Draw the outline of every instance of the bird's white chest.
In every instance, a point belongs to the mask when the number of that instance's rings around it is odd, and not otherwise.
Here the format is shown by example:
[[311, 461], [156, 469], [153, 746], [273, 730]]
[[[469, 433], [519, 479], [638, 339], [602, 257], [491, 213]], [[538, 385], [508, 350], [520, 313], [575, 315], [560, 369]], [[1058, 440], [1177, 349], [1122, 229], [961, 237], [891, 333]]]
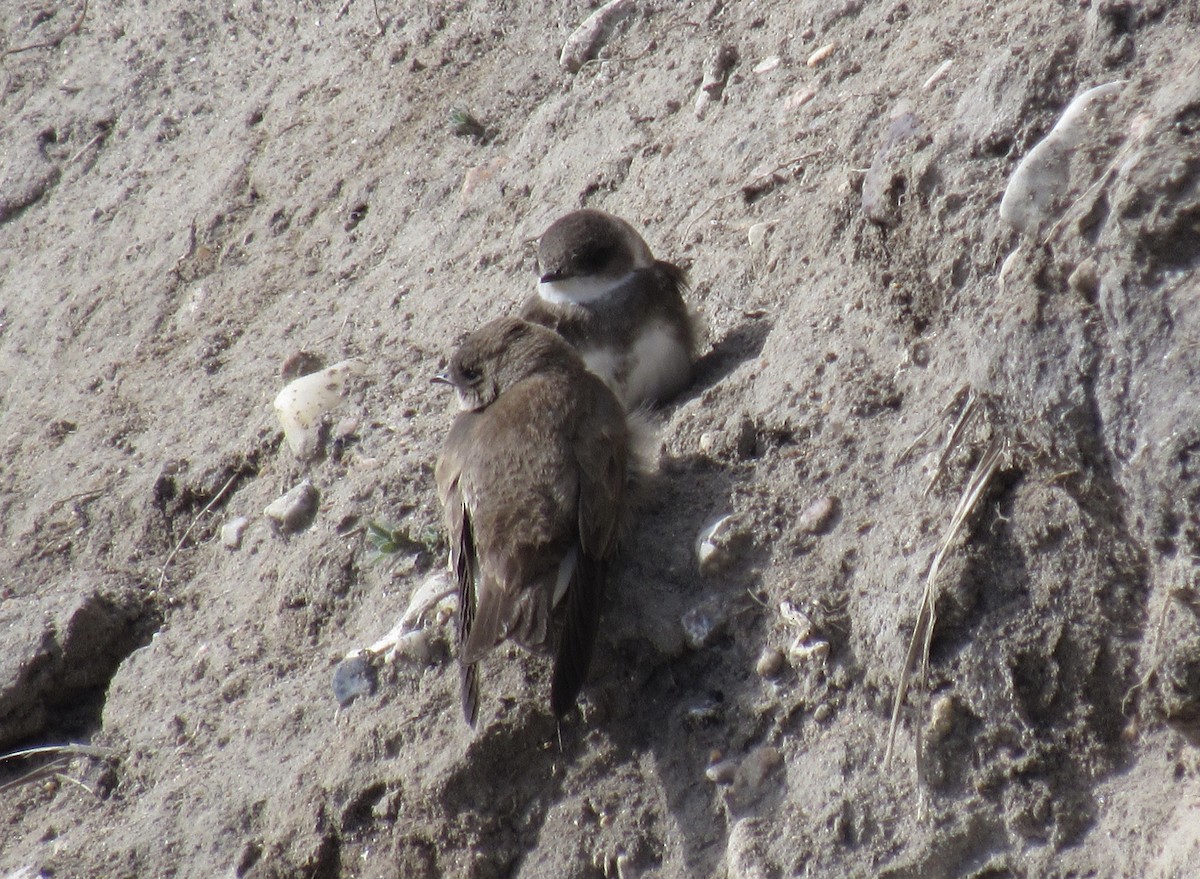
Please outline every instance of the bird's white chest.
[[690, 364], [689, 354], [677, 334], [664, 324], [655, 322], [643, 329], [623, 351], [613, 347], [595, 347], [580, 352], [588, 368], [610, 386], [626, 408], [635, 408], [643, 403], [661, 400], [675, 392], [686, 380]]

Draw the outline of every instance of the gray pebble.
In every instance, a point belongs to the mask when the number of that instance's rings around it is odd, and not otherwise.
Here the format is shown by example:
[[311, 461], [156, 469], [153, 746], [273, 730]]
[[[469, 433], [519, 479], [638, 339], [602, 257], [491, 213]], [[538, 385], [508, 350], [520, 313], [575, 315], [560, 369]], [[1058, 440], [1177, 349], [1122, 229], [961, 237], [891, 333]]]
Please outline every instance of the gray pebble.
[[231, 520], [223, 525], [220, 532], [220, 538], [223, 546], [231, 550], [236, 550], [240, 548], [243, 536], [250, 520], [246, 517], [241, 516]]
[[319, 493], [307, 478], [283, 496], [272, 503], [264, 511], [266, 516], [276, 522], [286, 534], [302, 530], [310, 525], [315, 517], [319, 500]]

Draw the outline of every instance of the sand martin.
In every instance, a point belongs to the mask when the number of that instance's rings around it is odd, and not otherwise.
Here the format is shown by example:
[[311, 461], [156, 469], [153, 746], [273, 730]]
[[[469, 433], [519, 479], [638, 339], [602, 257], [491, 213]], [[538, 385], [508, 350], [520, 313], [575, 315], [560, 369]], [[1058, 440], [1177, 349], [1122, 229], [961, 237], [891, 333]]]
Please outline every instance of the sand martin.
[[664, 402], [690, 384], [697, 345], [697, 321], [681, 297], [687, 282], [685, 271], [667, 262], [655, 259], [645, 241], [626, 221], [597, 209], [582, 209], [558, 219], [541, 235], [538, 252], [539, 280], [536, 293], [523, 304], [520, 317], [557, 331], [579, 351], [588, 367], [612, 388], [627, 409]]
[[[459, 599], [458, 640], [464, 717], [473, 726], [478, 712], [478, 663], [506, 638], [536, 652], [555, 651], [550, 707], [560, 717], [573, 705], [586, 677], [596, 635], [607, 569], [627, 512], [632, 450], [630, 432], [623, 409], [611, 390], [586, 368], [578, 353], [551, 331], [513, 317], [496, 319], [466, 338], [454, 354], [443, 380], [454, 386], [460, 407], [434, 472], [449, 536], [452, 573], [457, 580]], [[552, 611], [566, 597], [561, 632], [555, 641]]]

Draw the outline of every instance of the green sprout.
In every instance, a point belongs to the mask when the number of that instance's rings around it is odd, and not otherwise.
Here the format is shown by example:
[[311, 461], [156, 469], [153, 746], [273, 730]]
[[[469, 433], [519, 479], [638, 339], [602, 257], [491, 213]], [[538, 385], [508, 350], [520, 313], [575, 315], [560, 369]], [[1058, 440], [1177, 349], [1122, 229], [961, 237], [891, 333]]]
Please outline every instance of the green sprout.
[[403, 552], [435, 554], [440, 537], [434, 529], [427, 529], [415, 538], [402, 528], [394, 528], [370, 519], [367, 523], [366, 537], [370, 545], [367, 555], [368, 564], [375, 564]]
[[457, 107], [450, 110], [449, 118], [452, 132], [455, 136], [469, 138], [485, 143], [488, 139], [488, 133], [484, 125], [473, 114], [463, 107]]

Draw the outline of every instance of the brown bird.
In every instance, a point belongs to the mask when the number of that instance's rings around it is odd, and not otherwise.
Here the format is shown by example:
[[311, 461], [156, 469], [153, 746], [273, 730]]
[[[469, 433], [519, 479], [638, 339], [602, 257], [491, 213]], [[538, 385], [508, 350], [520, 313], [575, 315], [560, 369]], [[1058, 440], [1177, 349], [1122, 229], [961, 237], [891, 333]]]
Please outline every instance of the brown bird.
[[690, 384], [696, 355], [698, 322], [684, 302], [682, 293], [687, 287], [686, 272], [671, 263], [655, 259], [645, 241], [628, 222], [600, 210], [586, 209], [569, 213], [552, 224], [540, 238], [538, 257], [540, 277], [537, 290], [523, 305], [520, 317], [555, 330], [578, 350], [589, 368], [610, 386], [627, 409], [664, 402]]
[[[496, 319], [469, 336], [456, 351], [442, 380], [454, 386], [460, 408], [434, 472], [450, 541], [451, 565], [458, 584], [459, 609], [458, 634], [463, 713], [473, 727], [478, 713], [478, 662], [507, 638], [532, 651], [555, 653], [550, 706], [559, 718], [574, 704], [587, 675], [597, 631], [607, 569], [626, 518], [632, 454], [629, 428], [619, 402], [605, 384], [587, 370], [578, 354], [555, 333], [513, 317]], [[565, 614], [555, 649], [552, 610], [565, 596]]]

